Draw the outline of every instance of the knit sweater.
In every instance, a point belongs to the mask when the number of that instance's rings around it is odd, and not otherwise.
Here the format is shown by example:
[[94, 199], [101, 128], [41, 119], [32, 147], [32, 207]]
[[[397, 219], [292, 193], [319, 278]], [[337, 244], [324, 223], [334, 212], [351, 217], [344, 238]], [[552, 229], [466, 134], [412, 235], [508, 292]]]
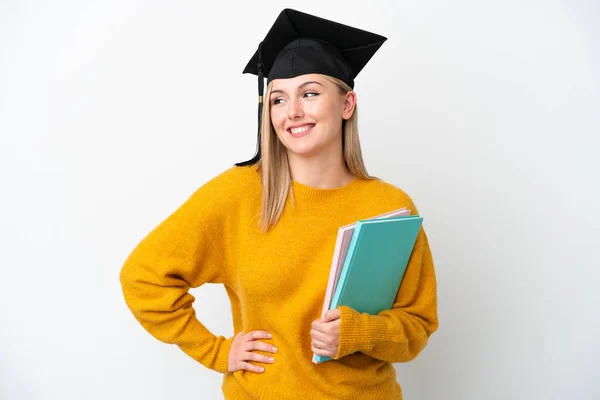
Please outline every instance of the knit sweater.
[[[202, 185], [182, 205], [155, 228], [136, 246], [121, 269], [120, 278], [125, 300], [134, 316], [148, 332], [161, 341], [178, 345], [183, 351], [206, 367], [223, 374], [222, 390], [226, 399], [326, 400], [337, 399], [402, 399], [402, 393], [392, 363], [411, 361], [424, 349], [430, 336], [438, 328], [435, 272], [427, 237], [421, 227], [393, 308], [375, 315], [364, 314], [341, 305], [340, 345], [333, 360], [318, 364], [312, 363], [311, 322], [320, 318], [337, 235], [338, 227], [403, 207], [418, 212], [411, 198], [400, 189], [379, 179], [366, 180], [357, 178], [339, 189], [318, 189], [293, 181], [294, 202], [288, 197], [281, 219], [265, 234], [258, 227], [261, 203], [260, 172], [251, 166], [230, 168]], [[207, 283], [223, 284], [231, 303], [234, 333], [267, 330], [273, 337], [262, 341], [278, 347], [277, 354], [258, 352], [276, 358], [273, 364], [251, 362], [266, 367], [263, 373], [244, 371], [228, 372], [228, 356], [233, 338], [212, 333], [196, 318], [194, 307], [210, 307], [210, 304], [193, 304], [195, 299], [188, 291]]]

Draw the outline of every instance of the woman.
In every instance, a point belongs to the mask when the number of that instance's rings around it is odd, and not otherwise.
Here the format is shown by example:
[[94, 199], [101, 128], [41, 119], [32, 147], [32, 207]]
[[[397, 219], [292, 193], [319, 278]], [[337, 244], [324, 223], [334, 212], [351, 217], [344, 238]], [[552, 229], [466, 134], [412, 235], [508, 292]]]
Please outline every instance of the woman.
[[[367, 174], [362, 158], [357, 129], [356, 93], [352, 90], [355, 77], [381, 45], [384, 37], [292, 10], [284, 9], [244, 71], [257, 74], [262, 101], [263, 73], [269, 78], [264, 107], [259, 106], [259, 147], [254, 159], [234, 166], [200, 187], [184, 204], [143, 239], [126, 261], [120, 275], [126, 302], [142, 326], [161, 341], [177, 344], [183, 351], [207, 367], [224, 374], [222, 389], [226, 399], [402, 399], [392, 363], [412, 360], [424, 348], [430, 335], [437, 329], [436, 279], [426, 234], [421, 228], [393, 308], [376, 315], [362, 314], [344, 305], [320, 317], [338, 227], [403, 207], [418, 213], [413, 202], [404, 191]], [[213, 335], [195, 316], [189, 289], [207, 283], [223, 283], [230, 300], [235, 336], [227, 338]], [[334, 358], [319, 364], [311, 362], [313, 353]]]

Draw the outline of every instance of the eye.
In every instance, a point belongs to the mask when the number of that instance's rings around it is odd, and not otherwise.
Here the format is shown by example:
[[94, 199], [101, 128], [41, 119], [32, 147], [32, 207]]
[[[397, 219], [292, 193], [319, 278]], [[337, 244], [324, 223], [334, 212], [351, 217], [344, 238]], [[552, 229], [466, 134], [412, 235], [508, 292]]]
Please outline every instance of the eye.
[[280, 98], [276, 98], [271, 101], [272, 106], [273, 105], [276, 105], [281, 103], [284, 100]]
[[309, 91], [305, 92], [304, 96], [307, 97], [314, 97], [319, 95], [319, 93], [315, 91]]

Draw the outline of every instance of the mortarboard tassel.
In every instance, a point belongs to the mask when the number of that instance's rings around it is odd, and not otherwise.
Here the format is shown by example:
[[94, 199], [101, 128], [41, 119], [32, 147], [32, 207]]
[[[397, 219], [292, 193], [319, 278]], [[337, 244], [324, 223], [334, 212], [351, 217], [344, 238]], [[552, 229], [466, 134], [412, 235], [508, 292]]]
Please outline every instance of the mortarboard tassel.
[[262, 55], [262, 41], [258, 48], [258, 61], [257, 65], [258, 73], [258, 86], [259, 100], [258, 107], [257, 148], [255, 156], [251, 159], [247, 161], [235, 164], [237, 166], [246, 166], [256, 164], [260, 160], [261, 156], [261, 124], [263, 104], [264, 84], [263, 68]]
[[262, 114], [263, 101], [264, 85], [263, 69], [262, 54], [262, 41], [259, 45], [258, 58], [258, 86], [259, 98], [258, 113], [258, 117], [259, 133], [260, 131], [260, 126]]

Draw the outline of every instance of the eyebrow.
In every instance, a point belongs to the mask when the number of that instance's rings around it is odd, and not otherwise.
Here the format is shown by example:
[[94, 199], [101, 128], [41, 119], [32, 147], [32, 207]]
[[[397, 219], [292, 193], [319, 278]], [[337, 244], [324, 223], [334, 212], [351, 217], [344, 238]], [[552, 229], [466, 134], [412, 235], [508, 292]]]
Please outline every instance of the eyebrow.
[[[317, 84], [321, 86], [323, 86], [320, 82], [314, 81], [307, 81], [298, 86], [299, 89], [311, 84]], [[284, 93], [284, 91], [282, 90], [277, 89], [271, 91], [271, 94], [276, 93]]]

